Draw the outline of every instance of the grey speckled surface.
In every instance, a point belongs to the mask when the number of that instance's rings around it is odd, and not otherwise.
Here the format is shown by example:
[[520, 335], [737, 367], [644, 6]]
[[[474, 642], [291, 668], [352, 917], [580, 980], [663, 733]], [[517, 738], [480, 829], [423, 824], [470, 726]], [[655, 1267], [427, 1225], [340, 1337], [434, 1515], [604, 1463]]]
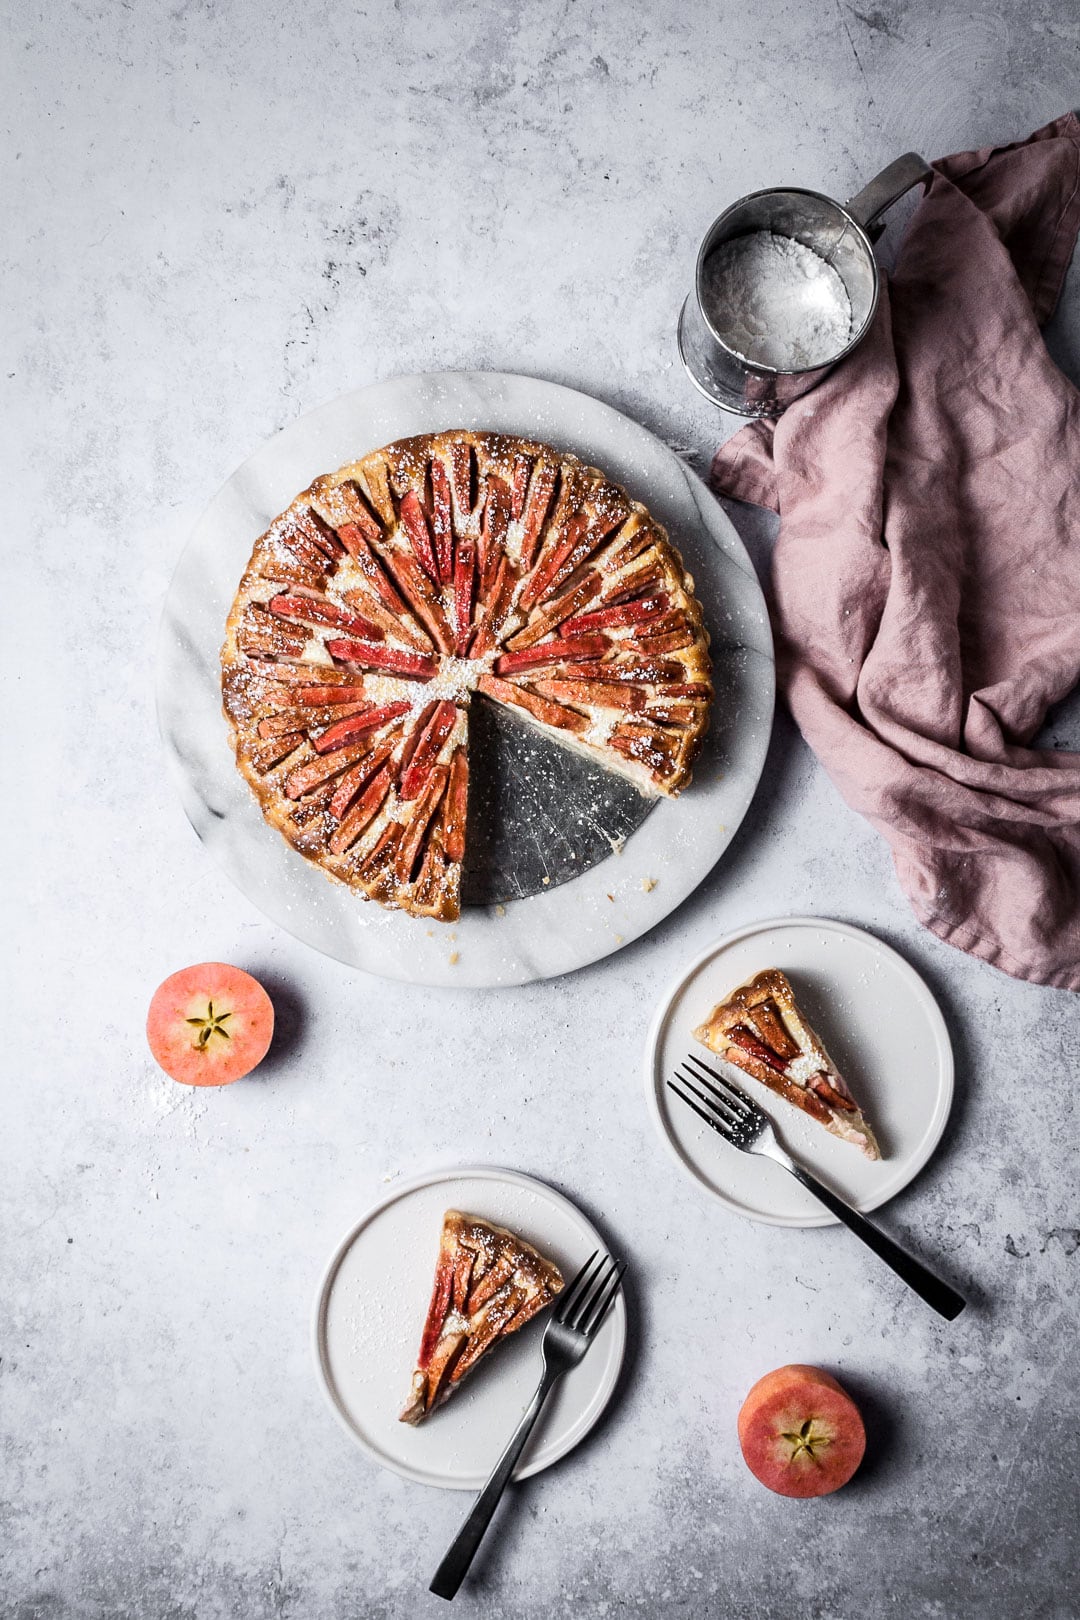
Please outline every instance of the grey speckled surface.
[[[1070, 5], [776, 3], [643, 8], [588, 1], [515, 7], [32, 5], [17, 2], [2, 69], [8, 206], [4, 258], [6, 635], [15, 675], [7, 715], [8, 891], [0, 1379], [4, 1447], [0, 1611], [6, 1620], [339, 1620], [441, 1613], [424, 1588], [464, 1502], [373, 1471], [325, 1410], [308, 1362], [309, 1307], [321, 1263], [347, 1224], [397, 1175], [485, 1157], [544, 1175], [578, 1199], [635, 1258], [634, 1343], [620, 1395], [591, 1441], [509, 1503], [459, 1608], [494, 1619], [556, 1615], [1066, 1620], [1077, 1613], [1077, 1014], [1075, 998], [1010, 981], [915, 930], [874, 833], [848, 813], [782, 718], [757, 803], [715, 877], [655, 934], [571, 980], [469, 996], [372, 981], [318, 957], [265, 923], [213, 868], [186, 825], [157, 750], [149, 666], [163, 591], [186, 533], [211, 492], [260, 439], [319, 400], [393, 372], [489, 366], [546, 376], [597, 393], [703, 459], [718, 428], [674, 363], [673, 324], [701, 230], [735, 194], [788, 179], [847, 194], [902, 148], [937, 153], [1019, 135], [1062, 111], [1076, 92], [1080, 31]], [[940, 1326], [839, 1232], [759, 1230], [723, 1216], [678, 1175], [650, 1133], [640, 1096], [639, 1049], [656, 994], [682, 963], [725, 929], [758, 916], [806, 910], [861, 922], [904, 950], [940, 995], [958, 1052], [958, 1102], [940, 1154], [887, 1216], [969, 1288], [974, 1305], [953, 1327]], [[733, 1414], [753, 1378], [790, 1358], [824, 1362], [866, 1401], [872, 1457], [856, 1484], [826, 1503], [793, 1507], [758, 1490], [736, 1454]], [[208, 1097], [175, 1090], [148, 1062], [141, 1027], [150, 991], [167, 970], [212, 956], [259, 971], [278, 998], [282, 1038], [260, 1079]], [[1076, 292], [1055, 321], [1053, 351], [1080, 376]], [[734, 513], [757, 558], [767, 556], [768, 525]], [[1075, 707], [1050, 732], [1076, 737]]]

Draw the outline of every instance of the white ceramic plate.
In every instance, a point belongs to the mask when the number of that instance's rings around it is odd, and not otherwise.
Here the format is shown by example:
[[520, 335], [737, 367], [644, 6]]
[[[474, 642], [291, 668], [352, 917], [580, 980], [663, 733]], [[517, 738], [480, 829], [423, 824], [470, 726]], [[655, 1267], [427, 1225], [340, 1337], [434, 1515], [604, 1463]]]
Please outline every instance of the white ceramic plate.
[[[485, 1482], [535, 1389], [542, 1369], [540, 1344], [546, 1313], [496, 1348], [447, 1403], [417, 1428], [399, 1422], [431, 1293], [443, 1214], [455, 1207], [513, 1229], [558, 1264], [568, 1283], [603, 1240], [574, 1204], [541, 1182], [514, 1171], [481, 1168], [432, 1173], [396, 1188], [346, 1235], [330, 1262], [320, 1288], [315, 1315], [314, 1346], [317, 1371], [336, 1415], [374, 1461], [410, 1479], [446, 1488], [477, 1489]], [[626, 1343], [626, 1309], [621, 1292], [584, 1360], [558, 1383], [547, 1403], [514, 1475], [519, 1480], [546, 1468], [570, 1451], [596, 1423], [615, 1387]]]
[[[166, 601], [158, 647], [157, 700], [162, 737], [190, 820], [204, 843], [244, 893], [273, 920], [307, 943], [353, 966], [396, 979], [463, 988], [517, 984], [566, 972], [598, 960], [654, 927], [700, 884], [735, 835], [755, 789], [767, 750], [773, 711], [774, 677], [771, 631], [758, 579], [733, 526], [701, 480], [665, 445], [640, 425], [587, 395], [537, 379], [485, 373], [443, 373], [393, 379], [342, 397], [299, 419], [262, 446], [224, 485], [203, 515], [177, 567]], [[219, 654], [227, 612], [256, 537], [311, 479], [400, 436], [444, 429], [454, 425], [526, 435], [571, 450], [624, 486], [666, 525], [693, 575], [711, 637], [717, 694], [711, 726], [691, 787], [676, 801], [661, 800], [620, 850], [570, 881], [499, 907], [468, 907], [452, 927], [386, 910], [329, 879], [267, 824], [234, 762], [221, 709]]]
[[863, 930], [820, 918], [787, 918], [755, 925], [727, 936], [701, 955], [664, 998], [654, 1021], [646, 1051], [645, 1072], [649, 1106], [662, 1138], [684, 1169], [728, 1207], [745, 1216], [779, 1225], [807, 1227], [832, 1223], [834, 1218], [779, 1165], [735, 1150], [676, 1098], [666, 1085], [677, 1064], [691, 1051], [723, 1070], [728, 1067], [693, 1038], [692, 1032], [734, 988], [760, 971], [776, 966], [790, 977], [799, 1000], [875, 1130], [884, 1159], [874, 1163], [736, 1068], [727, 1071], [759, 1101], [776, 1124], [778, 1136], [791, 1153], [862, 1212], [875, 1209], [907, 1185], [927, 1162], [941, 1138], [953, 1095], [953, 1058], [945, 1023], [933, 995], [915, 970], [893, 950]]

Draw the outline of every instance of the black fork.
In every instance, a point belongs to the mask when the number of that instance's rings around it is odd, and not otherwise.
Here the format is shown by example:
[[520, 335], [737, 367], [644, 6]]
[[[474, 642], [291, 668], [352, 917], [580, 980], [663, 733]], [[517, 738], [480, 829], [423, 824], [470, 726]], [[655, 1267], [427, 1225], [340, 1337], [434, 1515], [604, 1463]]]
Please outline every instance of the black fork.
[[668, 1087], [728, 1143], [741, 1151], [763, 1155], [783, 1166], [915, 1291], [920, 1297], [948, 1321], [956, 1318], [964, 1307], [964, 1298], [874, 1224], [818, 1180], [787, 1153], [777, 1140], [769, 1117], [744, 1090], [694, 1055], [689, 1053], [682, 1068], [675, 1071], [679, 1084], [669, 1080]]
[[626, 1266], [596, 1250], [557, 1301], [557, 1307], [547, 1324], [542, 1341], [543, 1371], [537, 1390], [489, 1479], [435, 1573], [429, 1590], [449, 1601], [456, 1594], [551, 1389], [561, 1376], [581, 1361], [597, 1333], [619, 1289]]

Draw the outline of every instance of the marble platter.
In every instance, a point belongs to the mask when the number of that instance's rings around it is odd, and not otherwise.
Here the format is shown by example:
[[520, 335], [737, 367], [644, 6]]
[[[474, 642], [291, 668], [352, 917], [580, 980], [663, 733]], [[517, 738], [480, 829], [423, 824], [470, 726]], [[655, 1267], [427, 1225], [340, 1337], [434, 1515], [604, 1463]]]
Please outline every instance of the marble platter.
[[[389, 380], [338, 398], [291, 423], [238, 468], [205, 510], [177, 566], [166, 600], [158, 647], [157, 698], [160, 729], [186, 813], [213, 856], [246, 896], [275, 922], [318, 950], [363, 970], [413, 982], [464, 988], [520, 984], [586, 966], [640, 936], [674, 910], [704, 879], [734, 836], [756, 788], [768, 744], [774, 701], [773, 649], [767, 611], [753, 568], [732, 524], [698, 477], [663, 443], [633, 420], [587, 395], [543, 380], [479, 372], [426, 374]], [[681, 798], [647, 808], [604, 772], [568, 779], [567, 792], [599, 792], [600, 806], [590, 838], [574, 846], [555, 816], [531, 825], [521, 816], [523, 869], [546, 876], [512, 888], [513, 851], [498, 850], [497, 827], [488, 843], [493, 871], [466, 874], [470, 889], [489, 903], [467, 905], [451, 928], [411, 918], [364, 901], [305, 861], [267, 824], [235, 766], [220, 703], [219, 652], [228, 608], [256, 537], [311, 479], [396, 438], [456, 426], [507, 432], [547, 441], [597, 466], [646, 505], [668, 529], [693, 575], [712, 639], [716, 693], [712, 725], [691, 786]], [[485, 742], [490, 758], [507, 760], [507, 783], [522, 776], [512, 760], [517, 730]]]

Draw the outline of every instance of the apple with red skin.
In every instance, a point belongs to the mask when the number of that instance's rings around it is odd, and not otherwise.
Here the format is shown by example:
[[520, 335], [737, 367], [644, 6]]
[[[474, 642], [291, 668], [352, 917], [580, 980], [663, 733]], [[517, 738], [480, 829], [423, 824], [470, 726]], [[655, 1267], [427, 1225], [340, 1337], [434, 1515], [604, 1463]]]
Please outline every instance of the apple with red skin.
[[744, 1460], [755, 1477], [770, 1490], [790, 1498], [810, 1498], [832, 1493], [848, 1482], [861, 1463], [865, 1448], [865, 1431], [859, 1408], [834, 1377], [817, 1367], [792, 1363], [768, 1373], [751, 1388], [738, 1415], [738, 1432]]
[[203, 963], [178, 971], [164, 981], [153, 996], [148, 1013], [146, 1031], [151, 1052], [162, 1069], [179, 1083], [200, 1086], [226, 1085], [251, 1072], [266, 1055], [273, 1035], [275, 1013], [269, 997], [257, 980], [242, 970], [224, 963]]

